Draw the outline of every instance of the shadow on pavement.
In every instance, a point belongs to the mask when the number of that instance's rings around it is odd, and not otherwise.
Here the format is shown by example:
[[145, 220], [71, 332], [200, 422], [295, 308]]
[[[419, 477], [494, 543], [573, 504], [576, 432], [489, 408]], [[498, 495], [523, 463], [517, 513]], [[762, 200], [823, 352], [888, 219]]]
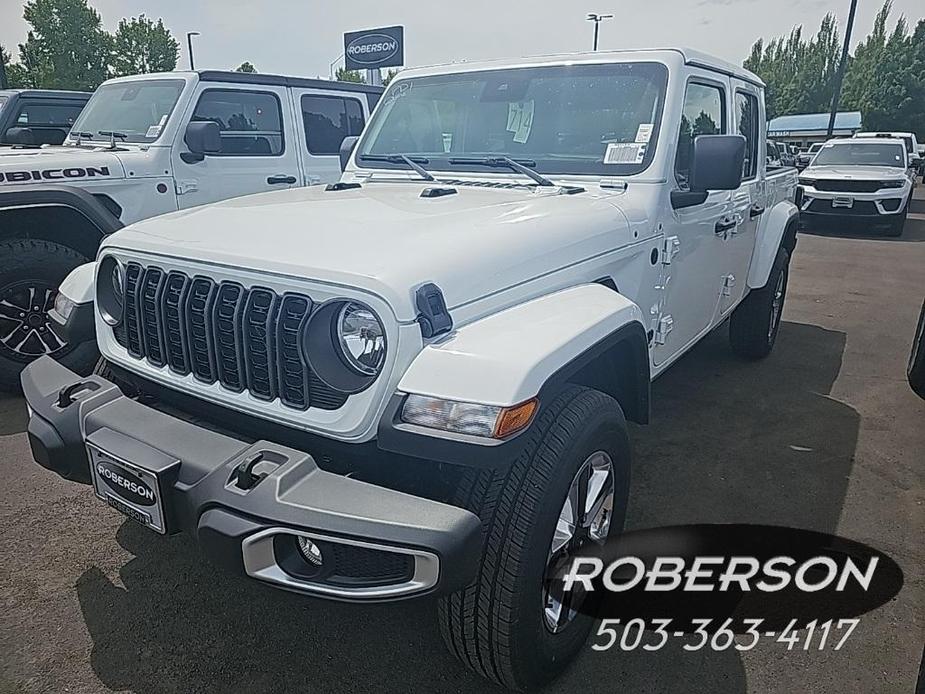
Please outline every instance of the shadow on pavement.
[[913, 218], [907, 218], [902, 235], [898, 237], [887, 236], [886, 231], [882, 229], [872, 228], [871, 225], [857, 222], [850, 223], [818, 222], [800, 229], [800, 233], [823, 237], [884, 241], [893, 242], [925, 242], [925, 220]]
[[24, 399], [22, 397], [4, 394], [0, 393], [0, 436], [22, 433], [26, 431], [28, 420], [28, 416]]
[[[116, 540], [135, 556], [120, 569], [121, 588], [95, 567], [81, 575], [76, 590], [93, 645], [91, 660], [95, 673], [108, 688], [138, 692], [405, 692], [409, 691], [448, 692], [499, 691], [465, 669], [444, 648], [436, 625], [434, 599], [388, 605], [357, 606], [310, 599], [281, 592], [226, 574], [204, 562], [188, 537], [161, 538], [126, 520]], [[809, 325], [783, 323], [774, 355], [762, 362], [743, 362], [729, 352], [724, 327], [708, 338], [654, 385], [653, 425], [633, 430], [636, 457], [629, 525], [639, 527], [698, 522], [743, 522], [777, 524], [833, 532], [839, 517], [859, 426], [857, 413], [827, 396], [840, 367], [846, 336]], [[575, 664], [545, 691], [624, 691], [745, 692], [745, 671], [737, 651], [683, 651], [684, 641], [673, 639], [660, 651], [593, 652], [589, 645]]]

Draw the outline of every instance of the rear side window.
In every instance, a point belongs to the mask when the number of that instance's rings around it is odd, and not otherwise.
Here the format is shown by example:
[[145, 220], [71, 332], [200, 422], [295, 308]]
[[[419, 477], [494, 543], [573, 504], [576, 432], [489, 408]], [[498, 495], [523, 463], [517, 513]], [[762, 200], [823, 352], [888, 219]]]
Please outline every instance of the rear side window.
[[57, 127], [70, 129], [83, 108], [83, 104], [76, 104], [27, 102], [20, 106], [15, 120], [17, 127]]
[[210, 89], [203, 92], [192, 117], [192, 121], [211, 121], [218, 124], [221, 131], [222, 155], [247, 156], [274, 156], [282, 154], [284, 150], [280, 101], [274, 93], [223, 89]]
[[340, 145], [346, 137], [359, 135], [363, 129], [365, 122], [361, 104], [357, 99], [333, 96], [303, 95], [301, 99], [301, 107], [308, 151], [313, 155], [335, 155], [339, 153]]
[[[735, 93], [735, 120], [736, 132], [746, 138], [745, 158], [743, 164], [743, 179], [750, 179], [757, 176], [758, 168], [759, 123], [758, 100], [755, 95], [740, 91]], [[777, 159], [779, 155], [776, 146], [772, 141], [767, 141], [767, 156]]]
[[722, 134], [726, 132], [725, 111], [725, 94], [722, 88], [715, 85], [693, 82], [687, 85], [678, 138], [678, 144], [675, 167], [676, 176], [679, 186], [683, 189], [689, 189], [690, 168], [692, 159], [694, 139], [700, 135]]

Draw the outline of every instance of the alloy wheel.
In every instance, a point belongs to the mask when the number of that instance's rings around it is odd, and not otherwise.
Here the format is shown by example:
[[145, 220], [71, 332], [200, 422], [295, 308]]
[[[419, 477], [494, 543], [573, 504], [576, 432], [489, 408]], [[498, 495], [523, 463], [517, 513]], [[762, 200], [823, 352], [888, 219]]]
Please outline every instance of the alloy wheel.
[[12, 284], [0, 289], [0, 353], [19, 361], [27, 362], [43, 355], [59, 356], [68, 350], [68, 345], [56, 335], [52, 329], [48, 312], [53, 307], [57, 291], [55, 287], [40, 281], [32, 280]]

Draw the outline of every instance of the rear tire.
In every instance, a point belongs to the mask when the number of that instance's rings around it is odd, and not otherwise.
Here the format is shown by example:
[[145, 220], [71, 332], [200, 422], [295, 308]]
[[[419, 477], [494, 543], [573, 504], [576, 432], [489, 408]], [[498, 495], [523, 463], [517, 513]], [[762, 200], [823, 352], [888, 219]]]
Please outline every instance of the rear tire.
[[88, 375], [98, 357], [95, 341], [90, 341], [77, 345], [69, 345], [60, 340], [51, 330], [46, 313], [53, 305], [59, 285], [75, 267], [88, 261], [85, 257], [72, 249], [53, 242], [35, 239], [0, 241], [0, 390], [17, 392], [20, 388], [20, 373], [26, 365], [43, 354], [48, 354], [70, 369], [82, 375]]
[[731, 347], [736, 354], [751, 359], [759, 359], [768, 356], [773, 348], [779, 330], [789, 276], [789, 253], [782, 247], [778, 252], [767, 282], [763, 288], [751, 291], [733, 312], [730, 321], [729, 335]]
[[907, 373], [908, 381], [914, 392], [925, 400], [925, 302], [924, 302], [921, 310], [917, 328], [913, 341]]
[[[467, 470], [459, 487], [456, 502], [476, 513], [482, 521], [483, 552], [477, 577], [464, 589], [442, 599], [439, 606], [440, 631], [447, 646], [466, 666], [492, 681], [514, 689], [533, 689], [556, 677], [582, 649], [593, 623], [592, 617], [562, 606], [566, 601], [553, 602], [544, 579], [553, 563], [566, 559], [583, 541], [601, 541], [622, 531], [628, 497], [630, 450], [625, 419], [617, 401], [598, 391], [571, 385], [550, 403], [525, 435], [531, 437], [521, 455], [504, 470]], [[577, 544], [566, 543], [560, 555], [551, 548], [566, 508], [607, 508], [588, 501], [566, 504], [583, 470], [600, 470], [589, 461], [612, 461], [612, 489], [610, 513], [588, 513], [581, 518], [608, 518], [606, 527], [589, 522], [588, 529], [576, 522], [571, 536]], [[558, 603], [563, 624], [553, 624]], [[591, 527], [600, 536], [596, 539], [590, 538]], [[598, 487], [586, 482], [585, 488]]]

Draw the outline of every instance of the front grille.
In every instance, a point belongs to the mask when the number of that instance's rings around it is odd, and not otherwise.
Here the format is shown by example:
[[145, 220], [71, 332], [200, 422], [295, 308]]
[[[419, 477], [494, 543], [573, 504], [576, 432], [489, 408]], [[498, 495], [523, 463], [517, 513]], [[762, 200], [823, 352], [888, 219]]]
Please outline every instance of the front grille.
[[813, 213], [829, 214], [841, 216], [874, 216], [880, 214], [872, 201], [861, 201], [855, 200], [852, 207], [833, 207], [831, 200], [817, 198], [812, 201], [806, 211]]
[[302, 410], [312, 407], [329, 410], [338, 409], [346, 402], [347, 396], [332, 389], [311, 372], [302, 359], [299, 347], [299, 336], [313, 308], [310, 297], [294, 293], [279, 295], [267, 288], [246, 288], [234, 282], [217, 282], [202, 276], [191, 277], [180, 271], [166, 272], [160, 268], [131, 262], [126, 265], [125, 300], [122, 323], [113, 330], [114, 339], [133, 357], [182, 375], [192, 374], [199, 381], [209, 384], [217, 383], [234, 392], [247, 391], [256, 398], [266, 401], [278, 400], [287, 407]]
[[817, 190], [828, 192], [851, 192], [868, 193], [878, 191], [881, 187], [881, 181], [859, 180], [834, 180], [818, 179], [813, 187]]

